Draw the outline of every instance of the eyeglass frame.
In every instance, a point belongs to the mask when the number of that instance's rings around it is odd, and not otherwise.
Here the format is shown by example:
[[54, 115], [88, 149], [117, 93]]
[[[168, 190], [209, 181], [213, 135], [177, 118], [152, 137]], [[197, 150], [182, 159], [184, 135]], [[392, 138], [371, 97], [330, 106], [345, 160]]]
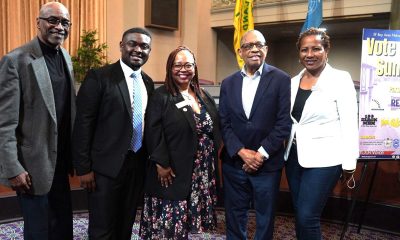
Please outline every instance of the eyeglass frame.
[[259, 42], [255, 42], [245, 43], [240, 46], [240, 47], [245, 50], [248, 51], [254, 48], [255, 45], [258, 50], [261, 50], [262, 48], [267, 46], [265, 42], [261, 42], [257, 41]]
[[[175, 63], [173, 64], [172, 69], [175, 71], [179, 71], [183, 68], [187, 71], [193, 70], [196, 64], [194, 63], [186, 62], [185, 64]], [[179, 70], [178, 68], [179, 66]]]
[[131, 48], [135, 48], [138, 47], [143, 51], [151, 50], [151, 45], [147, 43], [139, 43], [135, 41], [131, 40], [129, 41], [123, 42], [123, 45], [127, 46]]
[[[61, 22], [61, 26], [64, 28], [68, 28], [68, 29], [72, 26], [72, 22], [71, 24], [70, 20], [61, 18], [53, 17], [55, 16], [51, 16], [46, 18], [44, 17], [38, 17], [38, 19], [44, 20], [48, 23], [54, 26], [56, 26], [60, 24]], [[53, 18], [57, 22], [52, 23]], [[68, 25], [65, 24], [68, 23]], [[64, 21], [64, 25], [63, 23]]]

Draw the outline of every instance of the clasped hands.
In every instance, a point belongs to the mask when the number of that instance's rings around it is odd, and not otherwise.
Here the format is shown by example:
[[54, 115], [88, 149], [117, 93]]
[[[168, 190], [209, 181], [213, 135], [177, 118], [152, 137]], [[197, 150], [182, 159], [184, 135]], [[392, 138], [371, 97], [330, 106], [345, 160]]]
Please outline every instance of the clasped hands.
[[243, 166], [242, 167], [243, 170], [248, 173], [252, 173], [256, 171], [261, 167], [264, 162], [264, 156], [260, 153], [256, 151], [248, 149], [243, 148], [239, 150], [238, 154], [244, 162]]
[[158, 178], [162, 186], [167, 188], [168, 186], [172, 184], [173, 178], [175, 178], [175, 174], [171, 168], [172, 167], [167, 167], [165, 168], [158, 164], [156, 164], [157, 168]]

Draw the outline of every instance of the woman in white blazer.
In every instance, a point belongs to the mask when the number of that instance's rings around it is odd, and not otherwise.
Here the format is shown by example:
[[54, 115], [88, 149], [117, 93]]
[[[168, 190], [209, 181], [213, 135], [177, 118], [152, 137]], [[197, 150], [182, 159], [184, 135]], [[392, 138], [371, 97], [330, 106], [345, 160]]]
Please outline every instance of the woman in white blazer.
[[332, 68], [328, 63], [328, 53], [330, 49], [330, 40], [328, 35], [320, 29], [312, 28], [300, 34], [297, 44], [299, 52], [299, 61], [305, 68], [291, 80], [291, 115], [293, 123], [290, 137], [285, 155], [286, 165], [286, 172], [296, 216], [296, 234], [298, 239], [321, 239], [320, 222], [320, 217], [327, 199], [342, 173], [345, 179], [350, 178], [354, 172], [359, 154], [358, 149], [358, 125], [356, 93], [350, 73]]

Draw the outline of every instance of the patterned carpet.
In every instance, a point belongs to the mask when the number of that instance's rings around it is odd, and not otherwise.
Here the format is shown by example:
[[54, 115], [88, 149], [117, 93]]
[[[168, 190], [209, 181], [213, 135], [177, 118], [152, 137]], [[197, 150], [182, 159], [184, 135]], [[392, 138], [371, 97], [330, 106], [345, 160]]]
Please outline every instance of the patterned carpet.
[[[396, 235], [374, 231], [363, 228], [360, 234], [357, 234], [357, 231], [355, 227], [349, 227], [345, 239], [348, 240], [400, 240], [400, 235]], [[274, 239], [279, 240], [295, 240], [294, 225], [293, 218], [285, 216], [277, 216], [275, 220], [275, 228]], [[23, 224], [22, 220], [10, 223], [0, 225], [0, 240], [23, 240]], [[221, 210], [217, 212], [218, 222], [218, 228], [216, 232], [211, 234], [210, 233], [204, 234], [191, 235], [188, 239], [197, 240], [209, 239], [216, 240], [221, 240], [226, 239], [224, 232], [224, 212]], [[81, 213], [77, 214], [74, 214], [74, 239], [79, 240], [88, 239], [87, 234], [88, 217], [87, 213]], [[323, 235], [323, 239], [330, 240], [335, 240], [340, 238], [342, 225], [323, 222], [322, 225]], [[248, 225], [249, 239], [253, 239], [255, 227], [255, 217], [253, 213], [250, 213], [250, 220]], [[135, 224], [133, 228], [133, 234], [132, 239], [139, 239], [138, 234], [139, 225]]]

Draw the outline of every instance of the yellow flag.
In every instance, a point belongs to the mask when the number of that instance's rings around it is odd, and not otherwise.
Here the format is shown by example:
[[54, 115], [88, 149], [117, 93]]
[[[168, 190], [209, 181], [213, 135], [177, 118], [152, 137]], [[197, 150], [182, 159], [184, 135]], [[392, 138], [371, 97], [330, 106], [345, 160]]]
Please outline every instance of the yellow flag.
[[236, 55], [237, 61], [240, 68], [242, 68], [244, 64], [244, 62], [239, 55], [237, 51], [240, 47], [240, 41], [243, 34], [249, 30], [253, 30], [254, 28], [254, 23], [252, 10], [253, 8], [253, 0], [236, 0], [236, 3], [234, 15], [234, 29], [235, 27], [234, 36], [234, 48]]

